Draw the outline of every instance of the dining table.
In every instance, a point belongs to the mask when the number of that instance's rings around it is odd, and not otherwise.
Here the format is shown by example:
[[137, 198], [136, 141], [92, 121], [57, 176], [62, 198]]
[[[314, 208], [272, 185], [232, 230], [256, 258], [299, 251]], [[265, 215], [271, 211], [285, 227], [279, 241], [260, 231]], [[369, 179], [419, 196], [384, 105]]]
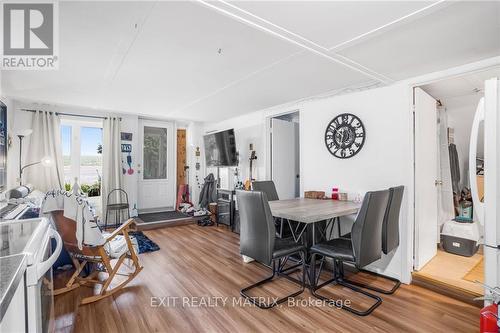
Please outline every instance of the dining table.
[[[302, 235], [309, 229], [312, 235], [312, 239], [313, 245], [317, 240], [316, 234], [319, 222], [323, 224], [323, 228], [319, 229], [322, 233], [328, 231], [324, 229], [334, 230], [329, 226], [337, 222], [340, 236], [340, 217], [352, 215], [357, 213], [361, 207], [361, 203], [352, 201], [345, 201], [325, 199], [294, 198], [296, 199], [278, 200], [269, 202], [270, 209], [273, 217], [283, 219], [288, 223], [295, 241], [299, 241]], [[326, 236], [326, 234], [322, 234], [319, 236]]]
[[[351, 201], [344, 201], [328, 199], [295, 198], [283, 200], [269, 201], [270, 210], [273, 217], [281, 219], [282, 224], [287, 222], [291, 235], [296, 243], [301, 242], [306, 246], [307, 253], [306, 260], [309, 264], [309, 253], [308, 249], [317, 242], [326, 241], [332, 238], [335, 223], [337, 223], [339, 236], [341, 235], [340, 218], [355, 214], [359, 211], [362, 203]], [[283, 270], [283, 273], [299, 266], [298, 264]], [[321, 260], [320, 272], [323, 263]], [[311, 277], [307, 274], [309, 281]]]

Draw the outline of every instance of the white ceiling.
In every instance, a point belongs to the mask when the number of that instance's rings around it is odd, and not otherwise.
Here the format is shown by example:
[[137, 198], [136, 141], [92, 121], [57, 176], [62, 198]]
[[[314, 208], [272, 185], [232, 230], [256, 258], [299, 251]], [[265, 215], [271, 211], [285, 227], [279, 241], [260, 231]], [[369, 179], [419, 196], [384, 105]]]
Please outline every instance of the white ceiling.
[[449, 3], [417, 2], [327, 2], [323, 1], [235, 2], [228, 3], [221, 1], [161, 2], [60, 2], [60, 65], [58, 71], [3, 71], [1, 81], [4, 95], [43, 102], [113, 110], [157, 117], [168, 117], [206, 121], [215, 121], [337, 89], [374, 83], [386, 84], [401, 79], [500, 55], [500, 2]]
[[453, 77], [421, 86], [425, 91], [436, 99], [440, 100], [448, 104], [452, 102], [455, 99], [472, 95], [477, 95], [482, 96], [484, 93], [484, 81], [491, 78], [500, 77], [500, 66], [491, 69], [470, 73], [470, 74]]

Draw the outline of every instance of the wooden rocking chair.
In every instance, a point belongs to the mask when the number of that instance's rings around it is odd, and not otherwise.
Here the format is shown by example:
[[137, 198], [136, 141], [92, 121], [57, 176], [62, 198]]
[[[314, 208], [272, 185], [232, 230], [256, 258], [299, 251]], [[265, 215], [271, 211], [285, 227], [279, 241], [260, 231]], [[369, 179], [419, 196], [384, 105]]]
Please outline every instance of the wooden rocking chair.
[[[65, 247], [73, 261], [75, 267], [75, 271], [70, 278], [64, 287], [53, 291], [55, 296], [77, 288], [83, 285], [90, 285], [101, 284], [102, 286], [99, 294], [81, 299], [81, 304], [88, 304], [102, 299], [111, 295], [121, 289], [137, 275], [143, 268], [140, 264], [132, 242], [128, 233], [134, 221], [130, 219], [110, 234], [102, 234], [105, 238], [105, 244], [98, 246], [89, 246], [84, 244], [80, 251], [76, 236], [76, 229], [77, 223], [73, 220], [65, 217], [62, 210], [52, 211], [52, 216]], [[126, 242], [127, 250], [122, 254], [118, 256], [114, 255], [109, 250], [112, 245], [112, 240], [122, 234]], [[126, 258], [131, 259], [134, 266], [134, 271], [128, 274], [117, 273]], [[86, 277], [79, 276], [87, 263], [96, 263], [97, 268]], [[109, 288], [111, 283], [116, 275], [124, 275], [126, 279], [114, 287]], [[104, 272], [101, 276], [107, 274], [107, 278], [103, 280], [99, 279], [99, 273]], [[118, 260], [113, 266], [111, 262], [114, 259]]]

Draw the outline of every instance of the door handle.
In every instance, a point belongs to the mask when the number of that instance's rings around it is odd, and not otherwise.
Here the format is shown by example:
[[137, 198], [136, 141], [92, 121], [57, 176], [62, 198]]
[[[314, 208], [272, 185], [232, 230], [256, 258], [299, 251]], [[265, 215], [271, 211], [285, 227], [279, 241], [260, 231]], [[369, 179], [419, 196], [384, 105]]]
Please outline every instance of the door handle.
[[435, 180], [435, 186], [442, 185], [443, 185], [443, 181], [439, 180]]
[[[51, 228], [49, 232], [50, 232], [50, 238], [55, 238], [56, 240], [56, 248], [50, 257], [46, 260], [42, 262], [37, 265], [37, 280], [39, 280], [52, 266], [58, 258], [62, 250], [63, 244], [63, 243], [62, 239], [57, 231]], [[51, 246], [50, 240], [48, 246]]]

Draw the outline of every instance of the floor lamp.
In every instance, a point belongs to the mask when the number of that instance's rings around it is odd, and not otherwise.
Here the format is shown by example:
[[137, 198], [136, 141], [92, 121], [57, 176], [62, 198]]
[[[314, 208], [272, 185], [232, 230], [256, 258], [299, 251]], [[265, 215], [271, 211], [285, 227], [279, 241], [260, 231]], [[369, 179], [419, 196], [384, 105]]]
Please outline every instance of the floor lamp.
[[47, 156], [43, 157], [40, 161], [35, 162], [22, 166], [22, 147], [23, 139], [28, 136], [32, 134], [32, 130], [31, 129], [27, 129], [27, 130], [20, 131], [17, 135], [20, 141], [19, 165], [19, 185], [22, 186], [22, 176], [24, 169], [34, 165], [41, 164], [45, 167], [48, 167], [52, 165], [52, 160], [51, 158]]

